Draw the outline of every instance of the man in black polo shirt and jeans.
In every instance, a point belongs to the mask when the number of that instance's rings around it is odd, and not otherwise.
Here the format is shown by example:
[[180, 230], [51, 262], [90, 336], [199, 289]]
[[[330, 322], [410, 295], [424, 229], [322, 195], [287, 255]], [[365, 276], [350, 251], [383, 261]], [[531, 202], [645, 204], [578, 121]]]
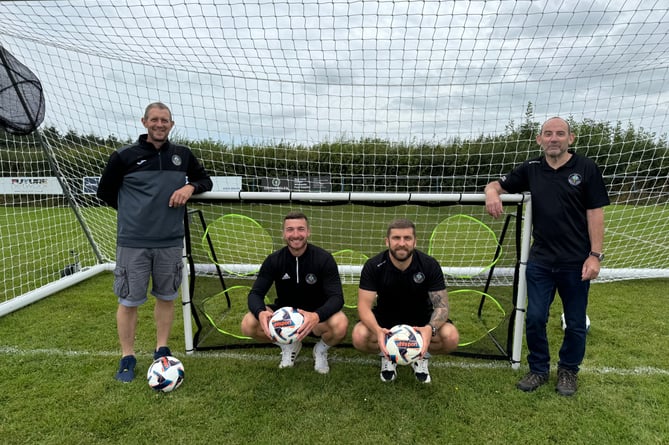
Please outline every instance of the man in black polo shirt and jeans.
[[610, 204], [601, 173], [593, 161], [568, 149], [575, 139], [568, 122], [558, 117], [552, 117], [544, 123], [536, 140], [543, 150], [543, 156], [526, 161], [514, 169], [510, 174], [488, 184], [485, 189], [487, 212], [497, 219], [503, 212], [500, 194], [529, 191], [532, 196], [533, 243], [526, 269], [528, 304], [526, 316], [526, 339], [529, 352], [528, 359], [530, 371], [518, 382], [517, 387], [524, 391], [533, 391], [548, 381], [550, 369], [550, 358], [546, 327], [550, 308], [557, 290], [562, 301], [566, 324], [563, 341], [559, 353], [557, 391], [560, 395], [571, 396], [577, 391], [577, 374], [585, 353], [586, 337], [586, 314], [590, 281], [598, 276], [603, 258], [604, 216], [603, 207]]

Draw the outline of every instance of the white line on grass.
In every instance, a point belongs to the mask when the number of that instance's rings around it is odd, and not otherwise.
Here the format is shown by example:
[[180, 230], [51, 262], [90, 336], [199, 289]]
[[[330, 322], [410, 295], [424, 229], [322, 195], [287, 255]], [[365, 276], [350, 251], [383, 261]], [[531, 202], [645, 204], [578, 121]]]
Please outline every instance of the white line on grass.
[[[87, 356], [118, 357], [120, 352], [104, 351], [83, 351], [52, 349], [22, 349], [10, 346], [0, 346], [0, 355], [10, 355], [33, 356], [41, 355], [54, 356], [66, 356], [70, 357]], [[633, 368], [599, 367], [581, 366], [581, 372], [593, 374], [607, 374], [621, 376], [669, 376], [669, 370], [651, 366], [638, 366]], [[247, 361], [278, 361], [278, 355], [262, 354], [225, 350], [216, 351], [198, 352], [187, 357], [200, 360], [216, 358], [223, 358]], [[446, 361], [432, 361], [429, 366], [439, 368], [482, 369], [510, 369], [510, 364], [505, 361], [479, 361], [474, 362]], [[372, 365], [377, 364], [378, 360], [367, 357], [329, 357], [332, 362], [362, 365]], [[297, 362], [310, 360], [310, 358], [298, 357]], [[137, 354], [141, 356], [150, 357], [150, 354]]]

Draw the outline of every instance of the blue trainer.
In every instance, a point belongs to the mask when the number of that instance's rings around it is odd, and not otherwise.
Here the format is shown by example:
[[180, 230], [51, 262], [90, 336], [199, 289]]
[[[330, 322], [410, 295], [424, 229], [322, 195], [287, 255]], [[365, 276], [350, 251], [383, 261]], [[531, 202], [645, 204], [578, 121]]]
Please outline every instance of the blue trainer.
[[153, 356], [154, 360], [161, 358], [161, 357], [170, 356], [172, 355], [170, 349], [166, 346], [161, 346], [163, 347], [159, 347], [156, 351], [155, 350]]
[[134, 355], [123, 356], [120, 362], [119, 369], [115, 376], [116, 380], [123, 382], [131, 382], [134, 378], [134, 371], [136, 364], [136, 359]]

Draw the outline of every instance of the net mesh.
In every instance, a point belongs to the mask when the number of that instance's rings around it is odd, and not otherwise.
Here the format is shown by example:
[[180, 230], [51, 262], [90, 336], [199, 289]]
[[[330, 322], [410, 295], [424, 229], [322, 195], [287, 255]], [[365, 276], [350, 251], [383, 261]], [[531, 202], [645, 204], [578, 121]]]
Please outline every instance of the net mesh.
[[[397, 217], [409, 217], [417, 226], [418, 248], [435, 256], [441, 264], [450, 293], [451, 319], [458, 327], [461, 337], [459, 353], [494, 358], [506, 358], [510, 349], [508, 342], [515, 302], [513, 283], [519, 248], [517, 221], [524, 207], [520, 204], [509, 205], [509, 216], [490, 225], [482, 224], [486, 209], [479, 203], [466, 204], [449, 202], [414, 204], [382, 201], [382, 195], [375, 194], [376, 201], [343, 203], [302, 201], [230, 202], [202, 203], [190, 210], [189, 227], [193, 263], [195, 267], [192, 302], [196, 325], [194, 347], [201, 350], [254, 345], [254, 341], [243, 336], [240, 330], [241, 319], [248, 310], [247, 297], [254, 278], [252, 274], [268, 253], [284, 244], [281, 231], [283, 218], [289, 211], [301, 211], [308, 215], [311, 229], [310, 241], [335, 254], [340, 269], [345, 299], [344, 311], [352, 322], [358, 319], [356, 308], [359, 275], [364, 261], [385, 249], [384, 239], [389, 221]], [[275, 294], [272, 288], [267, 297], [268, 302], [274, 302]]]

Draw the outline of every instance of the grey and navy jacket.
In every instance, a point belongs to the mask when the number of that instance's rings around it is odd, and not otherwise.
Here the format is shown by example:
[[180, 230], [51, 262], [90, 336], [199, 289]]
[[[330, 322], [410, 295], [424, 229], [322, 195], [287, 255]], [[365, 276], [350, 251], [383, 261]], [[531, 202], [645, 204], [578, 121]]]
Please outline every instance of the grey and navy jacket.
[[188, 147], [166, 141], [158, 151], [153, 144], [147, 142], [147, 134], [142, 134], [136, 143], [123, 147], [112, 153], [100, 179], [97, 196], [109, 205], [117, 210], [117, 246], [143, 248], [156, 248], [177, 247], [183, 245], [185, 207], [168, 207], [169, 199], [173, 192], [188, 183], [194, 186], [195, 194], [212, 190], [212, 180], [203, 167]]

